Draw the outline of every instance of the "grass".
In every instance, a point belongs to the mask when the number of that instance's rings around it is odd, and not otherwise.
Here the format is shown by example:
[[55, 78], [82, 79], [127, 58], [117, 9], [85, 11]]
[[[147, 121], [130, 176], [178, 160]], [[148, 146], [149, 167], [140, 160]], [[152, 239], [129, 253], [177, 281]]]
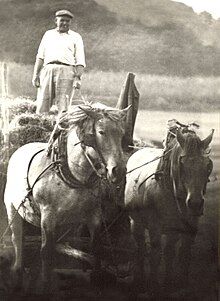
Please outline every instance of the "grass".
[[[178, 111], [183, 112], [187, 111], [198, 112], [214, 112], [220, 110], [220, 77], [184, 77], [186, 78], [141, 74], [137, 73], [135, 79], [135, 83], [140, 94], [140, 109], [171, 111]], [[121, 90], [127, 75], [125, 72], [104, 72], [96, 70], [86, 70], [83, 77], [81, 90], [84, 97], [90, 100], [97, 100], [113, 106], [116, 104]], [[25, 97], [35, 99], [37, 90], [32, 86], [31, 82], [33, 66], [29, 65], [24, 65], [13, 63], [8, 63], [8, 96], [12, 98]], [[0, 83], [1, 87], [2, 79], [0, 75]], [[0, 87], [0, 94], [2, 93]]]

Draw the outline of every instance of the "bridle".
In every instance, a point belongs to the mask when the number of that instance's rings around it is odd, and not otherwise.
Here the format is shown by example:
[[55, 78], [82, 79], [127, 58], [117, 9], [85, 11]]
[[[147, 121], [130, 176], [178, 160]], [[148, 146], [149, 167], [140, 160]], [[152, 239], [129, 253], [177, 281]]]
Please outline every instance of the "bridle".
[[[173, 175], [171, 176], [170, 174], [170, 176], [172, 179], [172, 183], [174, 199], [177, 207], [177, 210], [179, 214], [181, 220], [186, 229], [186, 233], [191, 235], [195, 235], [197, 233], [198, 229], [198, 227], [194, 225], [192, 225], [188, 219], [188, 217], [187, 213], [184, 212], [180, 203], [181, 199], [178, 195], [177, 186]], [[178, 171], [179, 183], [181, 183], [182, 188], [187, 194], [185, 186], [181, 181], [181, 177], [180, 172], [181, 172], [180, 167], [180, 162], [183, 157], [185, 157], [186, 156], [182, 155], [178, 158]], [[207, 182], [203, 185], [206, 186], [209, 181], [208, 177], [207, 180]], [[205, 191], [204, 189], [203, 191]]]
[[[52, 160], [54, 161], [58, 161], [59, 163], [56, 168], [55, 170], [57, 174], [63, 181], [65, 183], [71, 188], [81, 188], [85, 187], [89, 188], [94, 187], [99, 179], [105, 179], [104, 175], [99, 173], [99, 172], [92, 160], [88, 155], [86, 152], [86, 146], [84, 141], [82, 140], [77, 143], [75, 143], [75, 146], [79, 144], [81, 144], [82, 149], [85, 156], [92, 168], [96, 176], [92, 175], [87, 183], [81, 182], [78, 180], [76, 178], [72, 173], [69, 168], [68, 162], [67, 147], [67, 139], [68, 135], [67, 131], [61, 131], [57, 141], [57, 145], [54, 146], [55, 149], [52, 153]], [[105, 164], [100, 156], [99, 157], [101, 161], [104, 166]], [[98, 154], [99, 155], [100, 151]]]
[[105, 161], [104, 157], [97, 144], [95, 132], [95, 123], [93, 120], [92, 128], [92, 132], [88, 133], [77, 133], [79, 141], [80, 141], [82, 149], [87, 160], [90, 164], [93, 170], [97, 176], [98, 177], [103, 180], [107, 180], [107, 178], [104, 173], [100, 173], [99, 171], [86, 151], [86, 147], [92, 147], [95, 151], [98, 156], [99, 160], [98, 161], [103, 170], [107, 170], [107, 165]]

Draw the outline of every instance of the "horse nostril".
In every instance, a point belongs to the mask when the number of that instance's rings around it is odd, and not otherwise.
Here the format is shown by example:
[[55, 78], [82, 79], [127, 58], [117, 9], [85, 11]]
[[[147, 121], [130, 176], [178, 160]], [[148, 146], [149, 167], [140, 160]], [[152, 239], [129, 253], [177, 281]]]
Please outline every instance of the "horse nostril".
[[127, 169], [123, 168], [116, 166], [115, 166], [110, 170], [108, 170], [108, 173], [110, 178], [113, 183], [116, 183], [121, 182], [122, 178], [126, 175], [126, 170]]
[[204, 199], [203, 199], [199, 201], [195, 201], [191, 199], [190, 199], [186, 202], [188, 203], [188, 207], [191, 211], [196, 212], [201, 212], [203, 208], [204, 203]]
[[111, 177], [113, 182], [117, 182], [119, 180], [117, 180], [119, 176], [119, 172], [120, 174], [119, 170], [120, 171], [118, 167], [116, 166], [114, 167], [113, 167], [111, 172], [112, 176], [113, 177]]
[[120, 173], [120, 168], [119, 168], [116, 166], [112, 168], [112, 175], [113, 177], [117, 177]]

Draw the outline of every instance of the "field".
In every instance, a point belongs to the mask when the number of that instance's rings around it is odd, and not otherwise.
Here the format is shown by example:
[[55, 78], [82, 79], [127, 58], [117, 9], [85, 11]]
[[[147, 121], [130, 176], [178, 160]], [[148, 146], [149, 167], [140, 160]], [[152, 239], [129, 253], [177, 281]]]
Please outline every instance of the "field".
[[[213, 159], [214, 167], [207, 190], [204, 216], [201, 216], [199, 232], [193, 250], [193, 256], [190, 277], [190, 283], [189, 292], [181, 291], [173, 295], [173, 300], [200, 301], [217, 301], [217, 274], [218, 258], [220, 258], [220, 248], [218, 252], [218, 245], [220, 229], [220, 224], [218, 224], [220, 187], [219, 182], [220, 155], [219, 150], [220, 144], [219, 140], [220, 130], [220, 104], [219, 100], [220, 96], [220, 78], [173, 78], [140, 74], [136, 74], [135, 81], [137, 87], [140, 94], [140, 104], [135, 127], [134, 136], [135, 140], [152, 143], [161, 143], [166, 133], [166, 126], [167, 120], [174, 118], [183, 123], [187, 123], [195, 121], [200, 125], [199, 133], [201, 138], [205, 138], [209, 133], [211, 129], [215, 129], [214, 138], [211, 147], [211, 158]], [[92, 71], [84, 74], [82, 89], [82, 93], [84, 97], [90, 100], [98, 100], [113, 106], [116, 104], [118, 98], [127, 73], [116, 73]], [[36, 91], [31, 85], [31, 78], [33, 66], [26, 66], [15, 64], [8, 64], [8, 79], [7, 84], [9, 97], [14, 98], [22, 96], [34, 99]], [[99, 300], [108, 300], [113, 299], [117, 301], [122, 300], [127, 301], [128, 295], [122, 290], [112, 288], [100, 296]], [[85, 276], [81, 277], [86, 284], [81, 290], [78, 286], [76, 290], [80, 291], [80, 299], [87, 300], [95, 300], [94, 293], [89, 286], [86, 294], [81, 293], [88, 285], [88, 280]], [[0, 224], [3, 229], [5, 225], [5, 216], [3, 217], [1, 211], [1, 219]], [[75, 287], [70, 289], [69, 294], [73, 293]], [[90, 293], [92, 298], [85, 299]], [[150, 300], [148, 297], [139, 300]], [[70, 300], [79, 300], [77, 299], [67, 299]], [[2, 79], [0, 76], [0, 84]]]
[[198, 131], [201, 138], [204, 138], [210, 133], [211, 129], [215, 129], [215, 132], [213, 140], [213, 146], [219, 146], [220, 126], [220, 112], [217, 111], [208, 113], [200, 112], [187, 112], [171, 111], [167, 112], [161, 111], [155, 111], [139, 110], [137, 116], [135, 128], [134, 133], [135, 138], [146, 140], [157, 140], [162, 141], [166, 132], [166, 127], [167, 121], [171, 119], [175, 119], [182, 123], [187, 124], [191, 122], [196, 122], [200, 127]]
[[[190, 285], [188, 290], [177, 290], [172, 296], [172, 300], [203, 301], [209, 300], [212, 301], [217, 301], [217, 291], [218, 233], [218, 219], [219, 209], [218, 205], [220, 188], [218, 175], [220, 164], [219, 147], [220, 113], [185, 113], [175, 112], [151, 111], [139, 110], [137, 117], [134, 135], [135, 140], [152, 143], [152, 141], [161, 142], [166, 132], [166, 124], [167, 120], [174, 118], [181, 122], [186, 123], [193, 121], [197, 121], [200, 125], [200, 135], [203, 139], [208, 135], [211, 129], [215, 128], [215, 133], [212, 145], [211, 157], [214, 163], [214, 167], [210, 182], [207, 190], [204, 216], [201, 217], [199, 231], [192, 252], [193, 256], [192, 260], [190, 276]], [[58, 291], [57, 299], [62, 294], [64, 294], [63, 300], [94, 300], [97, 296], [93, 289], [88, 285], [88, 274], [77, 270], [66, 280], [56, 280], [59, 286], [60, 281], [64, 283], [67, 287], [64, 292], [63, 290]], [[103, 291], [98, 300], [102, 300], [102, 298], [109, 300], [112, 298], [117, 301], [122, 300], [131, 300], [126, 289], [126, 284], [119, 284], [117, 288], [109, 288]], [[152, 300], [146, 295], [136, 300]], [[67, 299], [71, 295], [78, 295], [77, 299]], [[163, 273], [163, 263], [161, 266], [161, 273]], [[31, 300], [31, 294], [28, 298]], [[166, 300], [162, 298], [161, 301]]]
[[[137, 73], [135, 78], [135, 82], [140, 95], [140, 109], [187, 112], [214, 112], [220, 109], [220, 77], [175, 77], [154, 75]], [[116, 103], [128, 72], [105, 72], [94, 70], [86, 70], [82, 80], [82, 95], [89, 100], [97, 100], [114, 106]], [[12, 98], [21, 97], [27, 97], [33, 99], [36, 97], [36, 90], [31, 83], [33, 69], [33, 65], [24, 65], [13, 63], [7, 63], [7, 82], [8, 96]], [[0, 77], [0, 96], [2, 92], [2, 71]]]

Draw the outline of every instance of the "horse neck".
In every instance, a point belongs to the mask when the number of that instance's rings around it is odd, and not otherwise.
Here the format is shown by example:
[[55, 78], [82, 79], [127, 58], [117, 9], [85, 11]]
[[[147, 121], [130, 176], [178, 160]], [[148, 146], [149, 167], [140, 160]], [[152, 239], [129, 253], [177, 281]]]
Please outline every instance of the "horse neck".
[[[185, 190], [181, 182], [180, 173], [180, 157], [182, 156], [183, 152], [183, 151], [179, 145], [176, 145], [173, 150], [170, 157], [170, 176], [171, 190], [175, 201], [175, 205], [177, 205], [178, 211], [182, 211], [185, 206], [185, 202], [183, 201], [186, 196], [185, 194]], [[180, 208], [181, 206], [181, 210]]]
[[164, 166], [165, 164], [164, 179], [164, 184], [167, 189], [172, 193], [170, 194], [174, 194], [173, 183], [173, 182], [178, 175], [178, 168], [180, 152], [179, 146], [175, 144], [177, 143], [176, 138], [170, 145], [166, 155], [164, 159], [162, 160], [165, 160]]

